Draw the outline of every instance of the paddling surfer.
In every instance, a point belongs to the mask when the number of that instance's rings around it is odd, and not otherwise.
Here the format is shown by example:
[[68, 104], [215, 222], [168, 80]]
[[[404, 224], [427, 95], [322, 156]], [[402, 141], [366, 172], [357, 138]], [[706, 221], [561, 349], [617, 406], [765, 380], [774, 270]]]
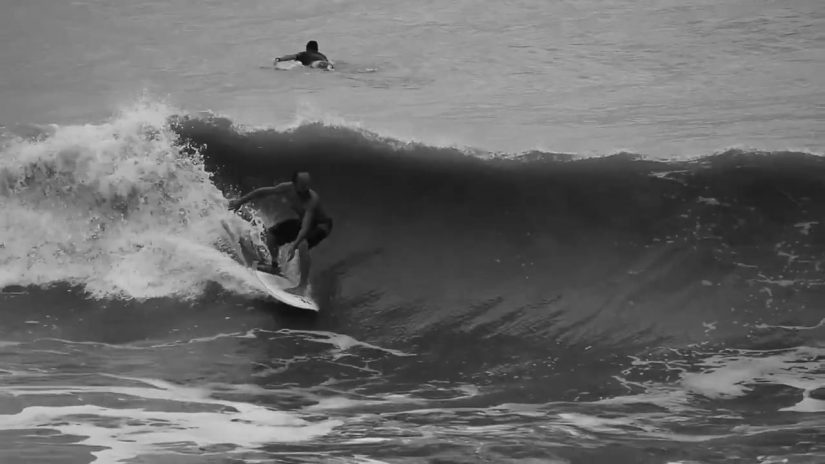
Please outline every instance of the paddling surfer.
[[316, 40], [312, 40], [307, 42], [305, 51], [294, 54], [282, 56], [274, 59], [272, 63], [276, 64], [282, 61], [299, 61], [305, 66], [323, 69], [332, 69], [333, 66], [325, 55], [319, 52], [318, 44]]

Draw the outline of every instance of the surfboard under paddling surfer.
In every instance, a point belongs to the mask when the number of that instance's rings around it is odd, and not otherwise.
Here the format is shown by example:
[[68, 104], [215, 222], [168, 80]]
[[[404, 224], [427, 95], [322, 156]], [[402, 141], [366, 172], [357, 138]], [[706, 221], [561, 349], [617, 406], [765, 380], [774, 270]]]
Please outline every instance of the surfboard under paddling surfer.
[[319, 195], [310, 188], [311, 180], [309, 173], [305, 171], [295, 171], [290, 182], [283, 182], [271, 187], [259, 188], [229, 203], [231, 209], [236, 210], [248, 201], [272, 195], [279, 195], [287, 199], [290, 207], [298, 217], [279, 222], [266, 230], [266, 241], [272, 260], [272, 266], [258, 265], [258, 270], [275, 274], [280, 272], [277, 261], [278, 253], [281, 246], [289, 244], [287, 251], [287, 261], [291, 260], [297, 249], [300, 262], [300, 280], [297, 286], [288, 290], [295, 294], [303, 295], [306, 291], [310, 268], [309, 250], [315, 247], [331, 233], [333, 224], [331, 217], [322, 208]]

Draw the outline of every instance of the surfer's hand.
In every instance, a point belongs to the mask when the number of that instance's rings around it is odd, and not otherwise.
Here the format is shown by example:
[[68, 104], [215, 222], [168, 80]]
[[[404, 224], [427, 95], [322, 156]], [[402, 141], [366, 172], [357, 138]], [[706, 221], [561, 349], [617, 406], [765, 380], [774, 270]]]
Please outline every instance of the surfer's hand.
[[237, 210], [241, 205], [239, 199], [229, 200], [229, 208], [233, 210]]
[[287, 257], [286, 261], [290, 261], [293, 259], [296, 249], [295, 245], [291, 244], [287, 249]]

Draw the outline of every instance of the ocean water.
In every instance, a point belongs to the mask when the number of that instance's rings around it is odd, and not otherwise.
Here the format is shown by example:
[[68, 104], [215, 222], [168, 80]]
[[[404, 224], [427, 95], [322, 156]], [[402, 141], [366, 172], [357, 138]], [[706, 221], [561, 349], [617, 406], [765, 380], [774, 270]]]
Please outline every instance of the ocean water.
[[[102, 119], [146, 93], [188, 111], [213, 110], [245, 125], [279, 128], [312, 119], [360, 127], [400, 139], [510, 153], [534, 149], [601, 156], [623, 150], [654, 156], [702, 156], [727, 148], [822, 151], [825, 58], [825, 14], [819, 0], [637, 1], [492, 2], [304, 1], [273, 2], [249, 0], [237, 4], [218, 1], [86, 1], [58, 2], [9, 0], [0, 19], [2, 78], [0, 82], [0, 123], [85, 123]], [[337, 65], [337, 73], [272, 72], [270, 58], [299, 51], [313, 38]]]
[[[706, 1], [436, 2], [91, 1], [59, 2], [10, 0], [0, 12], [0, 463], [490, 463], [809, 464], [825, 462], [825, 277], [825, 160], [821, 155], [825, 134], [825, 9], [818, 1]], [[306, 168], [335, 223], [334, 233], [313, 252], [312, 292], [322, 311], [309, 315], [268, 300], [243, 263], [260, 251], [260, 232], [284, 213], [277, 203], [259, 202], [232, 214], [227, 199], [287, 176]], [[335, 71], [273, 69], [270, 57], [298, 51], [313, 38], [336, 64]]]

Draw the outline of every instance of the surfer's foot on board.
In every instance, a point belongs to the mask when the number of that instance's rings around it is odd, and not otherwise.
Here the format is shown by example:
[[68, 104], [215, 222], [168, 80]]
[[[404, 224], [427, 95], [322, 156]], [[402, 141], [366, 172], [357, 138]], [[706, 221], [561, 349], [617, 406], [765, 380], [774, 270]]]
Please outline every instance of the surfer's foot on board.
[[306, 296], [307, 286], [305, 285], [298, 285], [298, 286], [286, 289], [284, 290], [294, 295], [300, 296], [302, 297]]
[[277, 275], [281, 275], [281, 272], [279, 267], [277, 264], [271, 265], [259, 263], [256, 267], [259, 271]]

